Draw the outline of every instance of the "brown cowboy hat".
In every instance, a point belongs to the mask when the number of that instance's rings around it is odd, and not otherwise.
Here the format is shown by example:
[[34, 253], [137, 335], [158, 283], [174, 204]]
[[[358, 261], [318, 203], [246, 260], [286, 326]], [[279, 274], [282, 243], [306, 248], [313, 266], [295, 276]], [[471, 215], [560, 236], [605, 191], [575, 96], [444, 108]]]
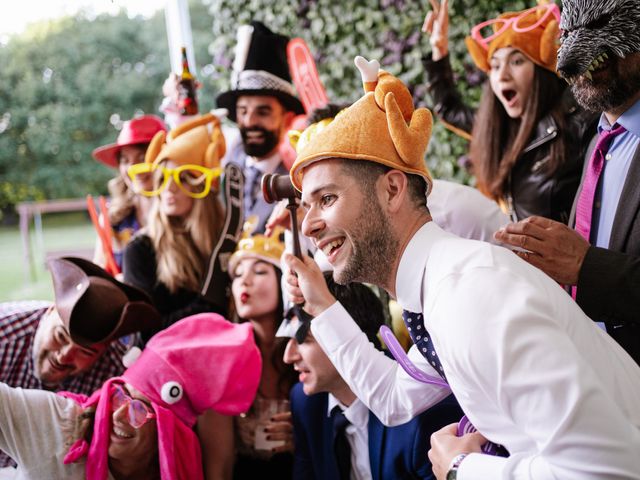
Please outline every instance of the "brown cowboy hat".
[[100, 267], [82, 258], [70, 257], [63, 257], [50, 260], [48, 265], [53, 281], [56, 308], [60, 317], [67, 328], [73, 342], [85, 346], [106, 342], [134, 332], [152, 330], [156, 330], [160, 325], [160, 314], [153, 306], [150, 299], [143, 291], [118, 281]]

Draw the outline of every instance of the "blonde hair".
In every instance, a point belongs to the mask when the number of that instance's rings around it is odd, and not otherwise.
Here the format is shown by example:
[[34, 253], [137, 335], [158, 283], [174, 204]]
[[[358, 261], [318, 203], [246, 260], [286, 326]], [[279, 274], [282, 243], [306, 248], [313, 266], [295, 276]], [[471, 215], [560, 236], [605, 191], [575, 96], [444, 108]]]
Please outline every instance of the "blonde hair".
[[158, 280], [166, 286], [171, 293], [175, 293], [180, 287], [195, 291], [199, 290], [209, 258], [220, 235], [224, 219], [223, 210], [216, 193], [213, 189], [204, 199], [194, 199], [192, 208], [186, 218], [168, 217], [161, 211], [159, 198], [154, 201], [148, 218], [147, 233], [155, 250], [156, 255]]

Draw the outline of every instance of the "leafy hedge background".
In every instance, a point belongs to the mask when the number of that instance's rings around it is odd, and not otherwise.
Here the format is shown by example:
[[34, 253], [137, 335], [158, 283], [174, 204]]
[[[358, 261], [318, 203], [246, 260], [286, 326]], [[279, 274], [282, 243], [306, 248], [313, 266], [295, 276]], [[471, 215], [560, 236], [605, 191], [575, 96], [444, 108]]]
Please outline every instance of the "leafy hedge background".
[[[150, 18], [82, 14], [33, 26], [25, 32], [0, 43], [0, 207], [5, 210], [18, 202], [31, 199], [81, 197], [89, 193], [106, 193], [106, 182], [115, 173], [91, 158], [90, 153], [97, 146], [114, 141], [123, 120], [142, 113], [156, 113], [162, 97], [161, 87], [169, 69], [163, 10]], [[315, 55], [321, 78], [332, 101], [351, 102], [362, 96], [360, 82], [352, 62], [357, 54], [379, 59], [386, 69], [399, 76], [411, 89], [418, 104], [429, 106], [420, 57], [429, 52], [428, 38], [419, 32], [429, 2], [404, 0], [245, 0], [189, 0], [198, 76], [203, 85], [199, 97], [203, 111], [213, 108], [216, 93], [228, 89], [237, 26], [255, 19], [261, 20], [275, 31], [304, 38]], [[502, 11], [527, 8], [525, 2], [490, 0], [451, 0], [450, 42], [453, 67], [458, 76], [457, 86], [469, 102], [477, 103], [482, 76], [472, 67], [462, 39], [473, 25]], [[428, 164], [436, 176], [464, 182], [471, 181], [457, 161], [466, 151], [466, 142], [450, 133], [437, 121], [428, 156]]]
[[[354, 102], [362, 93], [359, 75], [353, 64], [353, 58], [357, 55], [378, 59], [385, 69], [402, 79], [410, 88], [418, 105], [430, 107], [430, 102], [426, 90], [421, 58], [430, 52], [428, 37], [420, 32], [429, 1], [393, 0], [306, 0], [292, 1], [254, 0], [239, 2], [232, 0], [210, 0], [210, 12], [214, 17], [213, 28], [214, 40], [210, 47], [217, 73], [212, 78], [216, 89], [223, 90], [229, 87], [228, 71], [233, 60], [233, 46], [235, 42], [235, 28], [240, 23], [248, 23], [254, 19], [262, 21], [273, 30], [294, 37], [301, 37], [306, 41], [315, 57], [321, 79], [332, 102]], [[464, 45], [464, 38], [474, 25], [504, 11], [519, 10], [532, 6], [533, 2], [494, 0], [450, 0], [450, 54], [458, 88], [470, 105], [477, 105], [484, 76], [472, 63]], [[426, 162], [435, 176], [467, 183], [472, 181], [458, 162], [466, 152], [468, 143], [447, 130], [437, 120]]]
[[[97, 16], [82, 12], [75, 16], [32, 25], [23, 33], [12, 37], [0, 44], [0, 169], [0, 213], [10, 211], [15, 204], [27, 200], [83, 197], [88, 193], [106, 193], [106, 184], [115, 172], [91, 158], [91, 151], [98, 146], [115, 141], [124, 120], [143, 113], [157, 113], [162, 98], [161, 87], [170, 70], [164, 15], [162, 9], [151, 18], [129, 17], [123, 12], [114, 16], [104, 14]], [[190, 7], [195, 48], [202, 78], [213, 71], [208, 48], [212, 38], [211, 33], [212, 18], [208, 12], [208, 7], [200, 1], [192, 1]], [[203, 110], [214, 107], [214, 86], [205, 80], [201, 96]]]

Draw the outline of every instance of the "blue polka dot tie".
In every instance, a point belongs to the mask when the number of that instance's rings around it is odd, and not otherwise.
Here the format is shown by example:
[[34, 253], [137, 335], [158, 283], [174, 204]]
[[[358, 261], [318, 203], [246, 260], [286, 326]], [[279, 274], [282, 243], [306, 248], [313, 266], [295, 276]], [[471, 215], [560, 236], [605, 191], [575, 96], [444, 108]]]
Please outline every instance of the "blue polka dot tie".
[[[405, 310], [403, 310], [402, 316], [411, 338], [421, 353], [446, 382], [446, 378], [443, 369], [430, 337], [424, 325], [424, 318], [422, 313], [417, 313]], [[508, 457], [509, 453], [503, 446], [495, 444], [491, 442], [486, 442], [482, 448], [483, 452], [487, 454]], [[466, 433], [476, 431], [475, 427], [464, 417], [470, 428]]]
[[407, 310], [403, 310], [402, 317], [407, 328], [412, 341], [416, 346], [420, 352], [444, 380], [446, 379], [443, 369], [430, 337], [424, 325], [424, 318], [422, 313], [411, 312]]

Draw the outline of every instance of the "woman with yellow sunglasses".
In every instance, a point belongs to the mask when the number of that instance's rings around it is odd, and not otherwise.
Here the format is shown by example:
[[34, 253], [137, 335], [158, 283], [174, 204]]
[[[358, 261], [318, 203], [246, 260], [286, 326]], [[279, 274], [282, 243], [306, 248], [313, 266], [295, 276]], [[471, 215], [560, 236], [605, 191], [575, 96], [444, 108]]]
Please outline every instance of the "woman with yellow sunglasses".
[[163, 317], [164, 328], [187, 316], [201, 312], [225, 312], [227, 305], [214, 305], [199, 294], [209, 258], [219, 238], [224, 218], [223, 209], [216, 194], [220, 173], [219, 162], [226, 149], [218, 118], [208, 113], [179, 126], [167, 135], [160, 133], [152, 140], [143, 163], [131, 166], [128, 174], [138, 194], [154, 198], [146, 227], [137, 234], [124, 251], [123, 272], [125, 281], [146, 291]]

